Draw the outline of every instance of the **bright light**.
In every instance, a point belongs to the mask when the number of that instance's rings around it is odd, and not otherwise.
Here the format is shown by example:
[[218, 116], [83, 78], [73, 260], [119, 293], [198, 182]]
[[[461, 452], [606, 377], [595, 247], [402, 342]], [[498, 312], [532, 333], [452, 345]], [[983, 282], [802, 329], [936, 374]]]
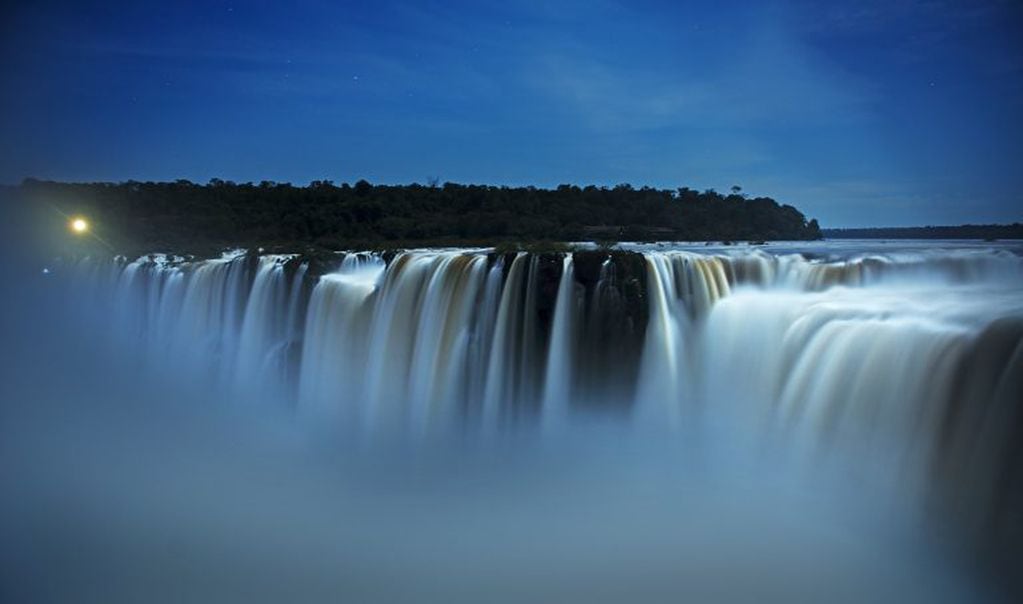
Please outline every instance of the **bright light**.
[[82, 218], [76, 218], [71, 221], [70, 225], [72, 230], [76, 233], [84, 233], [88, 230], [89, 226], [86, 220]]

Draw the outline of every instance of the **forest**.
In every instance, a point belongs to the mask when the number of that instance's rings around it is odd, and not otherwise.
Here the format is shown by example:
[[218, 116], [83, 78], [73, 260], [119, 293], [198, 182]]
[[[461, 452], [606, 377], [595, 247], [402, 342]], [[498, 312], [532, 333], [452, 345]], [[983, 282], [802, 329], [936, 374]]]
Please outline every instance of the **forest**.
[[317, 180], [305, 186], [271, 182], [237, 183], [215, 179], [204, 185], [182, 180], [171, 182], [74, 183], [26, 180], [18, 189], [33, 204], [46, 204], [65, 216], [87, 216], [98, 235], [116, 249], [139, 249], [190, 252], [227, 246], [277, 248], [308, 246], [324, 249], [422, 245], [490, 244], [507, 242], [580, 241], [727, 241], [810, 240], [822, 238], [817, 220], [809, 220], [797, 209], [766, 197], [747, 197], [735, 186], [729, 195], [712, 190], [636, 188], [626, 184], [610, 187], [562, 185], [554, 189], [452, 184], [374, 185], [362, 180], [352, 185]]

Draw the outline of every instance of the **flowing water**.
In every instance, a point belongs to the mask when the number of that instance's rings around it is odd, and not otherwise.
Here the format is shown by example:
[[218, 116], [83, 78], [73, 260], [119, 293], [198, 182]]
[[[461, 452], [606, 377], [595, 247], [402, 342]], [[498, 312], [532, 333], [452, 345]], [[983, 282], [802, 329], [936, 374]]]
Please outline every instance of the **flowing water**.
[[[80, 599], [342, 599], [407, 600], [644, 599], [851, 601], [974, 601], [1009, 597], [1016, 588], [1004, 562], [1020, 551], [1023, 468], [1023, 258], [1016, 244], [846, 242], [749, 246], [628, 245], [613, 253], [596, 249], [543, 253], [437, 248], [393, 253], [340, 253], [328, 260], [237, 252], [201, 262], [157, 254], [131, 261], [86, 258], [56, 266], [34, 286], [83, 351], [48, 330], [18, 329], [47, 367], [11, 373], [11, 398], [53, 400], [12, 415], [26, 427], [5, 447], [11, 453], [43, 455], [43, 473], [30, 464], [11, 464], [10, 476], [37, 485], [4, 507], [31, 528], [46, 519], [25, 502], [62, 509], [67, 531], [10, 530], [12, 542], [38, 545], [4, 555], [19, 569], [52, 560], [63, 565]], [[59, 369], [87, 388], [40, 384]], [[12, 585], [29, 590], [37, 584], [23, 576]], [[79, 560], [73, 548], [97, 554]]]

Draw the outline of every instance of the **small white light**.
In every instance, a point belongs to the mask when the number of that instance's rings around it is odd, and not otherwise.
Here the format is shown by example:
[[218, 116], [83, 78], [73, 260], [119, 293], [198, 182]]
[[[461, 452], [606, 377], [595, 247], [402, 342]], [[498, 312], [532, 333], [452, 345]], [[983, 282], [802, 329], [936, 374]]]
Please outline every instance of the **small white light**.
[[79, 233], [85, 233], [89, 227], [88, 223], [85, 219], [81, 218], [76, 218], [71, 221], [71, 228], [74, 232]]

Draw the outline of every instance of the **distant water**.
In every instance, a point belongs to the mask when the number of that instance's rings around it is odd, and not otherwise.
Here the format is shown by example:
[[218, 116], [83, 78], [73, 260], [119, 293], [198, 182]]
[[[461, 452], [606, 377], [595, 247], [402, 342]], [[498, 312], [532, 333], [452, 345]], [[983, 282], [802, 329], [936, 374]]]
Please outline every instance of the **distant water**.
[[650, 244], [620, 246], [640, 256], [512, 253], [457, 249], [345, 254], [322, 276], [296, 256], [231, 254], [198, 263], [166, 256], [118, 261], [87, 259], [49, 266], [18, 293], [24, 310], [51, 320], [14, 325], [8, 342], [1, 470], [19, 488], [0, 495], [5, 539], [1, 582], [11, 594], [83, 601], [306, 600], [469, 601], [687, 599], [702, 601], [988, 601], [1014, 592], [1001, 562], [1019, 550], [1023, 371], [1023, 247], [1019, 243], [842, 241], [749, 246]]

